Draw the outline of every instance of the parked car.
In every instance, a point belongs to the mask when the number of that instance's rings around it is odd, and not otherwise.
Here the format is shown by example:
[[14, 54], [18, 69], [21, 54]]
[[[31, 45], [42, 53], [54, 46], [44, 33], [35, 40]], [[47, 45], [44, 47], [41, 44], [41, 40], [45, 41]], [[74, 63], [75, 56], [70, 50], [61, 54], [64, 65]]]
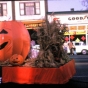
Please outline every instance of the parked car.
[[[83, 54], [84, 55], [88, 54], [88, 44], [87, 46], [84, 42], [80, 41], [82, 42], [73, 42], [73, 46], [74, 45], [76, 49], [76, 53], [79, 54]], [[67, 52], [69, 55], [70, 52], [69, 47]]]

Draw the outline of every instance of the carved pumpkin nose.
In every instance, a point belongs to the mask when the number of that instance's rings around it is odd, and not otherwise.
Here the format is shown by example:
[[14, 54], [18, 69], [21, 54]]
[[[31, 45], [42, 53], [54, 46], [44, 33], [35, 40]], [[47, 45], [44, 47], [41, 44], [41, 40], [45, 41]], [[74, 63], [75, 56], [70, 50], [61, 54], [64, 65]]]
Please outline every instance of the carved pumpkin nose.
[[16, 59], [18, 59], [17, 57]]

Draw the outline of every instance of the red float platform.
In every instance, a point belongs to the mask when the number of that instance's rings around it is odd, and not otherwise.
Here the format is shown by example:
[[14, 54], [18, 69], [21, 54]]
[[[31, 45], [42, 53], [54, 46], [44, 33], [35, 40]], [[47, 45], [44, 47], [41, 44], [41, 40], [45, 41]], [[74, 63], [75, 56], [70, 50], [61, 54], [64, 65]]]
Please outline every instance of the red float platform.
[[72, 60], [65, 64], [66, 65], [61, 66], [58, 68], [36, 68], [32, 67], [34, 68], [30, 67], [7, 67], [9, 66], [5, 67], [2, 67], [2, 83], [6, 83], [10, 82], [22, 84], [64, 84], [68, 82], [69, 80], [70, 79], [71, 79], [76, 72], [75, 67], [75, 62], [73, 58]]

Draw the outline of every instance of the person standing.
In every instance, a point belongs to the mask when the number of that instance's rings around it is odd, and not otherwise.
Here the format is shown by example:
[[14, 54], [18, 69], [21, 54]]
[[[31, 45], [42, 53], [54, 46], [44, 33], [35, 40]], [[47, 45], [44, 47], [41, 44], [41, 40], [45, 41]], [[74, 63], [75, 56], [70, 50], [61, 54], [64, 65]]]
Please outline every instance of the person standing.
[[76, 50], [76, 48], [74, 44], [72, 43], [73, 44], [72, 49], [72, 51], [73, 55], [77, 55]]
[[72, 47], [73, 49], [73, 44], [71, 40], [68, 44], [71, 56], [72, 54], [73, 56]]
[[66, 40], [63, 45], [63, 47], [66, 53], [67, 53], [68, 44]]

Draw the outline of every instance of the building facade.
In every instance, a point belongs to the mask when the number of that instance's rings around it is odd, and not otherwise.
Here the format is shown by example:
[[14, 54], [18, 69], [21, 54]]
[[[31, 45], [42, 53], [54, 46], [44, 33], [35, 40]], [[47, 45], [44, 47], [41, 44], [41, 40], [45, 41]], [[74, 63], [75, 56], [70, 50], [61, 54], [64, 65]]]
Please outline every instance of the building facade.
[[38, 24], [41, 24], [46, 18], [46, 11], [45, 6], [46, 8], [45, 1], [46, 0], [31, 0], [23, 1], [19, 0], [21, 1], [0, 1], [0, 19], [1, 21], [5, 20], [9, 21], [7, 20], [13, 20], [22, 21], [25, 25], [26, 27], [30, 29], [29, 27], [33, 26], [34, 27], [38, 26]]
[[45, 5], [43, 0], [38, 1], [40, 0], [33, 0], [35, 1], [32, 0], [30, 1], [15, 1], [15, 20], [38, 20], [46, 18], [45, 17]]

